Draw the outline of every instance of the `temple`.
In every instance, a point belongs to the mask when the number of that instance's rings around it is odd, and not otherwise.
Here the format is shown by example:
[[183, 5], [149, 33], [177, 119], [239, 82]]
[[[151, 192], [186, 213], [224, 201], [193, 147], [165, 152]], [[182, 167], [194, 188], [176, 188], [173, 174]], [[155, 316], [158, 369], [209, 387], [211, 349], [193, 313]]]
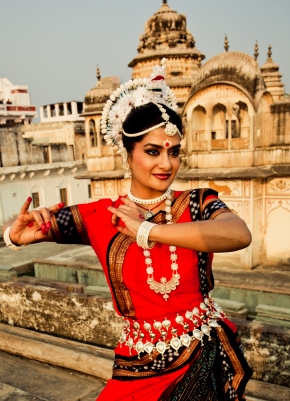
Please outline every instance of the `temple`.
[[[290, 99], [285, 93], [278, 64], [273, 61], [271, 45], [264, 63], [260, 67], [258, 63], [259, 47], [256, 41], [253, 56], [245, 53], [229, 51], [229, 38], [225, 36], [224, 47], [225, 51], [204, 62], [205, 55], [195, 47], [195, 39], [186, 27], [186, 16], [171, 9], [167, 2], [163, 2], [162, 6], [146, 23], [135, 57], [129, 64], [132, 69], [132, 79], [149, 76], [153, 66], [159, 63], [163, 57], [167, 58], [166, 82], [171, 86], [178, 100], [179, 112], [183, 121], [185, 136], [182, 146], [182, 166], [173, 187], [179, 189], [210, 187], [216, 190], [233, 211], [245, 220], [253, 235], [254, 240], [251, 246], [245, 250], [215, 257], [216, 266], [228, 266], [249, 269], [261, 264], [289, 263], [290, 251], [288, 240], [290, 233]], [[92, 199], [96, 200], [103, 197], [117, 197], [119, 193], [126, 193], [131, 182], [124, 180], [120, 156], [112, 149], [107, 147], [100, 134], [100, 120], [103, 107], [110, 94], [120, 84], [116, 77], [101, 78], [99, 68], [97, 85], [86, 94], [84, 111], [86, 140], [87, 173], [76, 177], [91, 179]], [[281, 234], [278, 239], [277, 232]]]

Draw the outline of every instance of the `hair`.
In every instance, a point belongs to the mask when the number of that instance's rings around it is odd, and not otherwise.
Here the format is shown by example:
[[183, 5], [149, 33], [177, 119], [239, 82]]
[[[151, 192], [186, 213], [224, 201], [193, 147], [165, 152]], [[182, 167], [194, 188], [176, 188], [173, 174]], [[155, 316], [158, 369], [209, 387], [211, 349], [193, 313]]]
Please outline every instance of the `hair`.
[[[133, 108], [128, 115], [123, 123], [123, 129], [126, 133], [130, 134], [134, 134], [148, 129], [160, 123], [164, 122], [159, 109], [154, 103], [150, 102], [150, 103]], [[132, 137], [122, 135], [123, 144], [129, 154], [134, 150], [135, 143], [141, 142], [145, 134], [140, 136]], [[169, 121], [177, 126], [177, 127], [182, 134], [182, 123], [181, 119], [177, 113], [166, 105], [162, 104], [166, 111], [169, 116]]]

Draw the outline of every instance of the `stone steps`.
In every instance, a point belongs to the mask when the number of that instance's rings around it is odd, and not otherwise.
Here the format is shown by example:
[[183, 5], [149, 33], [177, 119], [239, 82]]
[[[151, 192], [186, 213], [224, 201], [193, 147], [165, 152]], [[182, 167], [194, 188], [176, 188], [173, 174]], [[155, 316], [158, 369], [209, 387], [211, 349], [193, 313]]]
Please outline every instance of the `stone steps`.
[[248, 311], [248, 310], [245, 303], [235, 301], [226, 299], [218, 298], [214, 297], [214, 300], [221, 306], [228, 317], [232, 317], [240, 319], [247, 319]]
[[290, 327], [290, 308], [277, 307], [261, 304], [257, 306], [256, 311], [257, 314], [256, 319], [257, 320], [265, 323], [285, 326], [286, 327]]

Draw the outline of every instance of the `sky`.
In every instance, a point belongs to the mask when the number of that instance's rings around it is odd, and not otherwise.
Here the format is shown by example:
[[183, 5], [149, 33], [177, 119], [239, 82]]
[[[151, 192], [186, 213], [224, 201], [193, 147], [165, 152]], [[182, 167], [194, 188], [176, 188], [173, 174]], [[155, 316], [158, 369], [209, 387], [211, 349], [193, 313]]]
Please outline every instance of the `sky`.
[[[127, 64], [136, 56], [140, 36], [144, 31], [145, 22], [163, 5], [161, 0], [0, 0], [0, 76], [8, 78], [14, 85], [28, 85], [32, 103], [38, 107], [46, 104], [84, 99], [85, 95], [96, 83], [96, 64], [100, 68], [102, 77], [109, 76], [119, 76], [124, 83], [131, 78], [131, 69]], [[290, 52], [288, 43], [290, 38], [290, 0], [168, 0], [169, 7], [187, 16], [187, 27], [195, 38], [196, 48], [206, 55], [206, 60], [224, 51], [224, 37], [227, 33], [230, 47], [228, 51], [240, 51], [253, 55], [256, 39], [259, 44], [259, 65], [263, 65], [267, 58], [268, 44], [272, 45], [273, 59], [279, 66], [286, 92], [290, 93]]]

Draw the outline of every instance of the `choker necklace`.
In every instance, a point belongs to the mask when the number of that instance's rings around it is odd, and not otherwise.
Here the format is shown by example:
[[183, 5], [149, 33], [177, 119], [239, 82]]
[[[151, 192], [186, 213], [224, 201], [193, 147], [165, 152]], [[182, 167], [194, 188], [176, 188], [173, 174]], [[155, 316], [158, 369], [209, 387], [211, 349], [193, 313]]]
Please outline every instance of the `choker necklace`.
[[163, 199], [162, 201], [152, 208], [148, 209], [144, 207], [141, 205], [139, 205], [139, 207], [147, 211], [145, 213], [145, 218], [146, 220], [152, 217], [155, 214], [152, 211], [162, 204], [164, 201]]
[[130, 190], [129, 189], [128, 195], [127, 195], [129, 199], [135, 203], [140, 204], [147, 204], [145, 205], [154, 204], [163, 201], [171, 195], [171, 188], [169, 187], [166, 192], [162, 195], [156, 198], [152, 199], [144, 199], [138, 198], [133, 195], [132, 194]]

